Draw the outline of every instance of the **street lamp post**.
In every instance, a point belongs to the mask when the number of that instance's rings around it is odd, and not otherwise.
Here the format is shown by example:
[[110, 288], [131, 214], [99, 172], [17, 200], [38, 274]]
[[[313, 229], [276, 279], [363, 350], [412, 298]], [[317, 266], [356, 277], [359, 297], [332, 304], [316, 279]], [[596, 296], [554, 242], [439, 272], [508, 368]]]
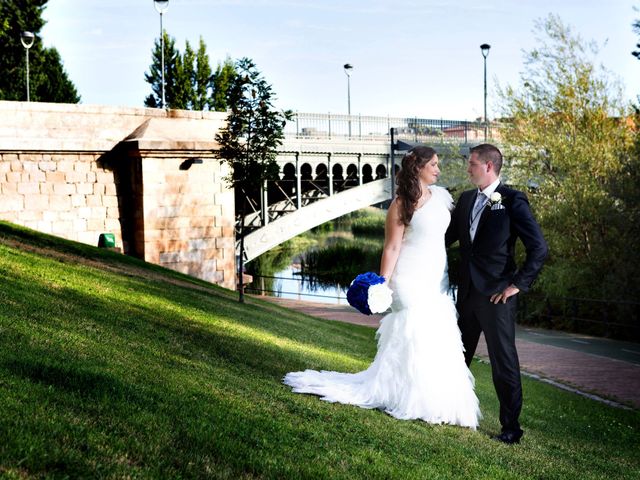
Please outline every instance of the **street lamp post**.
[[350, 115], [351, 117], [350, 98], [350, 79], [351, 71], [353, 68], [352, 64], [346, 63], [343, 67], [345, 73], [347, 77], [347, 91], [348, 109], [349, 121], [348, 119], [349, 137], [351, 137], [351, 120]]
[[487, 140], [488, 132], [487, 109], [487, 75], [486, 60], [490, 50], [491, 46], [485, 43], [480, 46], [484, 61], [484, 137], [485, 143]]
[[162, 97], [162, 108], [165, 108], [166, 103], [165, 98], [165, 78], [164, 55], [164, 46], [163, 23], [163, 15], [168, 9], [169, 0], [154, 0], [154, 6], [156, 10], [160, 16], [160, 26], [161, 48], [161, 69]]
[[[245, 220], [247, 197], [246, 192], [243, 196], [240, 219], [240, 239], [238, 265], [238, 282], [239, 303], [244, 303], [244, 281], [245, 233]], [[246, 143], [246, 168], [251, 164], [251, 145], [252, 125], [254, 121], [254, 116], [256, 97], [257, 93], [256, 89], [252, 87], [244, 92], [249, 108], [249, 120], [247, 124]], [[263, 201], [263, 223], [266, 216], [266, 202]], [[244, 81], [249, 82], [248, 75]], [[248, 187], [247, 192], [251, 190]]]
[[26, 92], [27, 102], [31, 101], [30, 100], [29, 71], [29, 50], [32, 46], [34, 42], [35, 36], [32, 32], [24, 31], [21, 35], [21, 43], [25, 49], [26, 55]]

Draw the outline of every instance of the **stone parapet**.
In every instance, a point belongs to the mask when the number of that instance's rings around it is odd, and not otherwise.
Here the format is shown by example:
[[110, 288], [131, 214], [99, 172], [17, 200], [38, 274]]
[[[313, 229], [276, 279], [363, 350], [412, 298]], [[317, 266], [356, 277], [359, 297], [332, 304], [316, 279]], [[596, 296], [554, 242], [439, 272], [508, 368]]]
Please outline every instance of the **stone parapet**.
[[[220, 124], [224, 121], [225, 115], [219, 112], [199, 112], [176, 110], [165, 111], [160, 109], [90, 105], [0, 101], [0, 151], [22, 151], [80, 152], [84, 151], [107, 152], [153, 119], [162, 121], [176, 119], [178, 123], [194, 127], [188, 138], [178, 138], [174, 134], [163, 139], [171, 138], [176, 141], [191, 142], [213, 142], [215, 133]], [[152, 140], [164, 140], [156, 137]]]

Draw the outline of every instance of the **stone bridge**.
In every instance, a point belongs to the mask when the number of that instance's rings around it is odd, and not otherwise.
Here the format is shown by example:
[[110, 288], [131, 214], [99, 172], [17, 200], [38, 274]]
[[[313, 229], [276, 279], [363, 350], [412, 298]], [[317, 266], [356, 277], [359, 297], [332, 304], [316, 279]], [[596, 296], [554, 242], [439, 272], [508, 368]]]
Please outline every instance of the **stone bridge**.
[[[389, 177], [392, 163], [398, 167], [403, 154], [414, 144], [426, 144], [436, 149], [442, 161], [468, 153], [469, 146], [484, 141], [484, 126], [478, 123], [458, 121], [409, 118], [371, 117], [298, 113], [293, 121], [288, 123], [285, 129], [286, 136], [277, 158], [280, 168], [280, 178], [265, 185], [258, 198], [247, 196], [246, 200], [253, 210], [244, 219], [244, 224], [251, 232], [245, 236], [245, 261], [249, 261], [279, 244], [322, 223], [367, 206], [381, 203], [392, 198], [395, 188]], [[240, 226], [240, 218], [236, 217], [236, 228]]]

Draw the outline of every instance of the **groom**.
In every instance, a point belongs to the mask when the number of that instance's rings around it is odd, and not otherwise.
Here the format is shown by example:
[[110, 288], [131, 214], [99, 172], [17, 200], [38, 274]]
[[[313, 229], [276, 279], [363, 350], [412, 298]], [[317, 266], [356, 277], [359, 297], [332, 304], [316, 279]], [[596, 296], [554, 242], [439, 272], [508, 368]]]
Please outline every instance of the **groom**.
[[[516, 295], [529, 289], [542, 268], [548, 249], [540, 228], [533, 216], [524, 193], [509, 188], [500, 182], [499, 175], [502, 165], [502, 155], [498, 148], [489, 144], [481, 144], [471, 149], [467, 170], [471, 182], [478, 188], [463, 192], [452, 214], [451, 222], [446, 234], [447, 247], [459, 240], [460, 251], [459, 280], [457, 300], [458, 322], [465, 350], [465, 362], [470, 365], [475, 352], [481, 331], [484, 332], [491, 364], [493, 381], [500, 404], [500, 421], [503, 431], [493, 439], [509, 444], [518, 443], [523, 434], [518, 421], [522, 405], [522, 392], [519, 363], [515, 342]], [[526, 259], [519, 269], [514, 260], [515, 242], [519, 237], [526, 250]]]

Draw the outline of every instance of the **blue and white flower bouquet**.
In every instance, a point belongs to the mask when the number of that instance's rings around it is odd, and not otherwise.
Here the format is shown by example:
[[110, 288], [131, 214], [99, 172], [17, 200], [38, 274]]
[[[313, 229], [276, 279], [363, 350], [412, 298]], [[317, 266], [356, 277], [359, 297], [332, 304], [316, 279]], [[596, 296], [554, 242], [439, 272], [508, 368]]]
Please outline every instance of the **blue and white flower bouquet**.
[[368, 315], [375, 313], [382, 313], [390, 308], [392, 301], [392, 290], [388, 288], [385, 282], [385, 278], [372, 272], [368, 272], [359, 275], [353, 280], [347, 292], [347, 299], [350, 305], [362, 313]]

